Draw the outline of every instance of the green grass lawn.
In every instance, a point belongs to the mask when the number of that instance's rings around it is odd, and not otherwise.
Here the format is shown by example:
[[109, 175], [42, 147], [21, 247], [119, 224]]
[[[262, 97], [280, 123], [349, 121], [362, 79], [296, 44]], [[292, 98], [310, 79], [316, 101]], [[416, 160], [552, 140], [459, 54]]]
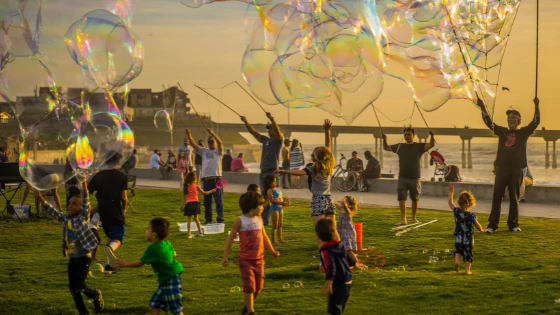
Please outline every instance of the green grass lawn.
[[[352, 295], [347, 307], [347, 314], [458, 314], [470, 312], [484, 314], [521, 313], [560, 313], [560, 305], [553, 302], [560, 297], [560, 286], [558, 220], [522, 218], [523, 232], [514, 234], [503, 228], [493, 235], [477, 233], [472, 277], [453, 271], [452, 254], [444, 251], [453, 248], [454, 217], [451, 212], [421, 211], [419, 218], [423, 221], [438, 219], [435, 223], [397, 237], [389, 230], [398, 219], [398, 209], [361, 208], [354, 220], [364, 224], [364, 247], [376, 249], [384, 254], [387, 264], [378, 271], [355, 271]], [[172, 228], [169, 239], [186, 271], [182, 274], [184, 314], [240, 314], [242, 307], [242, 293], [230, 293], [230, 288], [241, 285], [238, 267], [233, 262], [227, 269], [221, 266], [224, 243], [233, 220], [241, 213], [237, 205], [238, 195], [226, 194], [226, 234], [208, 235], [201, 238], [187, 239], [187, 234], [178, 232], [176, 223], [186, 221], [179, 209], [180, 197], [178, 191], [162, 190], [139, 190], [135, 212], [128, 213], [125, 243], [116, 253], [128, 260], [138, 259], [149, 244], [145, 240], [145, 230], [151, 218], [159, 216], [169, 219]], [[66, 270], [67, 259], [61, 256], [61, 227], [54, 221], [43, 219], [30, 223], [0, 223], [0, 314], [77, 314], [68, 286]], [[320, 314], [326, 311], [326, 298], [320, 295], [325, 276], [319, 272], [319, 261], [308, 203], [296, 201], [285, 213], [284, 235], [289, 243], [275, 247], [281, 254], [277, 260], [266, 254], [266, 279], [264, 289], [256, 302], [256, 311], [260, 314]], [[148, 302], [158, 283], [149, 265], [139, 268], [124, 269], [115, 274], [96, 279], [88, 278], [88, 285], [103, 290], [107, 314], [149, 314]], [[440, 251], [438, 263], [430, 264], [428, 260], [435, 250]], [[304, 288], [293, 288], [294, 281], [302, 281]], [[484, 226], [487, 217], [480, 214], [479, 220]], [[405, 266], [406, 271], [394, 271], [400, 266]], [[293, 284], [287, 289], [282, 288], [284, 283]], [[237, 253], [237, 242], [231, 252]], [[98, 257], [105, 260], [102, 250]]]

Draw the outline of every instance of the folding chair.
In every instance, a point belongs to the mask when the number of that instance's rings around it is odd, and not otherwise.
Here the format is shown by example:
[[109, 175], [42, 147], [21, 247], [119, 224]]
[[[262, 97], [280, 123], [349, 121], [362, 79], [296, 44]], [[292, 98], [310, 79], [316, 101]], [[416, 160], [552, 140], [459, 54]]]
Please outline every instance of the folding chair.
[[132, 211], [136, 211], [135, 207], [134, 207], [133, 203], [136, 197], [135, 189], [136, 181], [136, 176], [134, 175], [127, 175], [127, 191], [129, 191], [127, 207], [127, 209], [131, 209]]

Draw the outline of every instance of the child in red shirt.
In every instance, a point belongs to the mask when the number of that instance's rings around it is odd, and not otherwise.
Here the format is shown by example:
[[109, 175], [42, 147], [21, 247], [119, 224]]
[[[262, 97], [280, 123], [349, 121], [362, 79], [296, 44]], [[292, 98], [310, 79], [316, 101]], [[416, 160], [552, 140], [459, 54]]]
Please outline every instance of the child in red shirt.
[[236, 234], [239, 233], [240, 242], [239, 259], [240, 270], [243, 283], [244, 301], [245, 306], [242, 314], [246, 314], [250, 315], [254, 314], [254, 301], [258, 296], [264, 285], [264, 247], [268, 250], [275, 259], [279, 256], [279, 252], [275, 251], [265, 231], [261, 215], [265, 201], [261, 195], [254, 192], [247, 192], [240, 197], [239, 204], [242, 210], [243, 215], [237, 218], [233, 224], [231, 232], [228, 237], [225, 247], [224, 256], [222, 263], [224, 267], [228, 267], [228, 257]]
[[[183, 187], [183, 195], [181, 207], [182, 210], [184, 205], [184, 216], [188, 216], [188, 238], [199, 237], [203, 236], [200, 223], [198, 216], [200, 213], [200, 203], [198, 197], [198, 192], [199, 192], [205, 195], [211, 194], [217, 190], [215, 189], [205, 191], [197, 185], [198, 180], [195, 172], [189, 172], [186, 176]], [[191, 224], [193, 217], [196, 223], [198, 229], [198, 233], [194, 237], [191, 233]]]

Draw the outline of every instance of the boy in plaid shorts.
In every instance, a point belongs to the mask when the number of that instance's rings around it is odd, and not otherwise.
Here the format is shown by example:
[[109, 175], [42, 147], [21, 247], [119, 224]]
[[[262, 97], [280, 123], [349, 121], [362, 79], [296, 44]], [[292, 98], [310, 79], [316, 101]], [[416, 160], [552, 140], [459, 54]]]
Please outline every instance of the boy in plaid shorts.
[[264, 285], [264, 247], [276, 258], [279, 256], [279, 252], [275, 251], [266, 233], [261, 216], [265, 202], [263, 196], [255, 192], [247, 192], [240, 197], [239, 202], [243, 215], [237, 218], [227, 239], [222, 263], [225, 268], [228, 264], [228, 258], [235, 236], [239, 233], [240, 242], [239, 259], [239, 265], [242, 279], [244, 296], [244, 304], [243, 315], [254, 315], [254, 301], [258, 296]]
[[151, 308], [152, 314], [160, 314], [160, 310], [182, 315], [182, 283], [180, 275], [183, 271], [182, 265], [175, 259], [176, 253], [170, 243], [166, 239], [169, 233], [169, 222], [162, 218], [154, 218], [150, 223], [146, 231], [146, 240], [152, 243], [146, 250], [140, 260], [126, 262], [123, 258], [116, 262], [117, 268], [128, 267], [140, 267], [146, 264], [151, 264], [153, 269], [156, 274], [159, 285], [156, 291], [153, 295], [149, 303]]

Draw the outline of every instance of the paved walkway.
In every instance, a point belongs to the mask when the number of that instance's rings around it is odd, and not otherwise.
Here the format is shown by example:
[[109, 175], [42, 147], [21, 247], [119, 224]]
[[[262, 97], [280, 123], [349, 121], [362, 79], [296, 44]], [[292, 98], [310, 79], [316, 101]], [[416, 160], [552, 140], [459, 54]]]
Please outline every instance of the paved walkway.
[[[356, 191], [351, 193], [357, 199], [360, 204], [366, 206], [390, 208], [398, 208], [398, 203], [396, 199], [396, 194], [368, 192], [360, 193]], [[520, 216], [527, 217], [560, 218], [560, 205], [540, 203], [526, 203], [520, 205]], [[137, 181], [137, 187], [157, 189], [179, 189], [179, 181], [175, 180], [163, 180], [145, 179], [139, 178]], [[422, 196], [420, 200], [420, 209], [430, 209], [435, 210], [450, 211], [446, 198]], [[284, 189], [282, 191], [284, 196], [290, 199], [311, 200], [311, 194], [308, 189]], [[478, 213], [489, 214], [491, 207], [491, 201], [482, 200], [477, 202], [477, 207], [472, 211]], [[224, 191], [238, 194], [246, 191], [247, 184], [229, 184]], [[509, 201], [504, 201], [502, 205], [502, 215], [507, 215], [509, 207]], [[333, 197], [338, 200], [348, 193], [345, 193], [333, 190]], [[406, 204], [410, 205], [410, 201]]]

